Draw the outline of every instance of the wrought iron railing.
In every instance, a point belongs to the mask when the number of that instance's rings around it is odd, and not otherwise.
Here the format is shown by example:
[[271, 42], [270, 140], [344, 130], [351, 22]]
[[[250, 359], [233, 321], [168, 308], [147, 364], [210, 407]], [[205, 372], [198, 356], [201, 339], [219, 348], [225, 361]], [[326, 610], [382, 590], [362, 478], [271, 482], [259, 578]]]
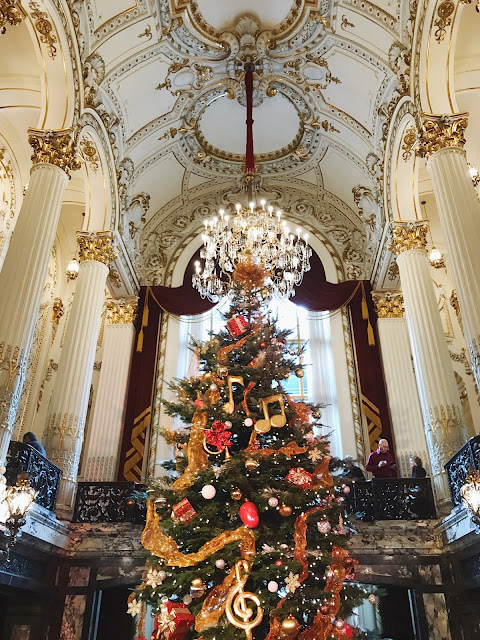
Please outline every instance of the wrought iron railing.
[[413, 520], [432, 519], [436, 518], [435, 506], [431, 483], [429, 478], [380, 478], [369, 481], [358, 481], [353, 484], [353, 491], [349, 501], [349, 511], [355, 513], [358, 518], [365, 521], [386, 520]]
[[480, 436], [475, 436], [468, 441], [445, 465], [452, 501], [452, 506], [455, 507], [461, 504], [460, 489], [465, 482], [467, 475], [468, 469], [475, 469], [480, 471]]
[[144, 492], [145, 486], [135, 482], [119, 481], [117, 482], [79, 482], [77, 491], [73, 517], [74, 522], [98, 523], [107, 522], [122, 522], [143, 523], [145, 519], [145, 504], [146, 496]]
[[53, 512], [55, 507], [62, 472], [59, 468], [33, 448], [30, 445], [11, 440], [7, 456], [6, 475], [7, 485], [16, 485], [17, 477], [20, 473], [27, 473], [29, 476], [30, 483], [38, 492], [36, 499], [36, 503]]

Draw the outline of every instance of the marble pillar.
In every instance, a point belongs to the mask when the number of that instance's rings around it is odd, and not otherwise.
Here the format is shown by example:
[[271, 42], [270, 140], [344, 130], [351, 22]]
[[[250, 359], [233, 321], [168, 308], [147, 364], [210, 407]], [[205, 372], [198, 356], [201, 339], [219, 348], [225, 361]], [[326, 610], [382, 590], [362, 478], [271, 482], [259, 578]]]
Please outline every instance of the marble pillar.
[[44, 131], [29, 129], [29, 141], [34, 150], [29, 185], [24, 198], [15, 228], [0, 275], [0, 298], [2, 302], [2, 310], [0, 314], [0, 464], [4, 462], [11, 436], [19, 401], [26, 375], [26, 368], [34, 334], [42, 292], [46, 280], [48, 267], [58, 223], [64, 192], [71, 170], [79, 168], [74, 151], [72, 130]]
[[103, 354], [93, 416], [89, 430], [85, 470], [83, 476], [86, 481], [112, 481], [116, 479], [116, 471], [123, 423], [130, 366], [135, 333], [133, 324], [138, 298], [123, 299], [107, 301], [107, 318], [103, 340]]
[[80, 232], [78, 236], [80, 267], [74, 297], [49, 408], [44, 437], [48, 458], [63, 470], [57, 501], [57, 513], [62, 517], [68, 517], [73, 506], [79, 462], [83, 441], [84, 429], [93, 370], [96, 346], [104, 301], [106, 280], [109, 270], [108, 265], [116, 256], [113, 250], [111, 231], [96, 232]]
[[440, 503], [449, 501], [449, 491], [444, 466], [447, 461], [466, 441], [467, 435], [461, 402], [438, 309], [432, 281], [430, 276], [426, 246], [426, 234], [429, 228], [424, 222], [394, 223], [392, 227], [393, 235], [391, 249], [396, 253], [403, 293], [407, 323], [408, 327], [426, 439], [430, 458], [433, 484], [437, 499]]
[[468, 123], [468, 114], [461, 113], [452, 115], [434, 115], [424, 114], [419, 147], [417, 153], [427, 158], [427, 168], [431, 177], [440, 220], [447, 249], [448, 268], [451, 272], [455, 286], [472, 369], [478, 387], [480, 390], [480, 250], [480, 203], [470, 175], [465, 151], [462, 149], [465, 142], [464, 133]]
[[403, 297], [401, 292], [372, 292], [378, 318], [377, 325], [393, 432], [399, 476], [407, 477], [411, 476], [410, 456], [415, 455], [420, 457], [427, 468], [430, 467], [422, 415], [413, 366], [407, 324], [404, 316]]

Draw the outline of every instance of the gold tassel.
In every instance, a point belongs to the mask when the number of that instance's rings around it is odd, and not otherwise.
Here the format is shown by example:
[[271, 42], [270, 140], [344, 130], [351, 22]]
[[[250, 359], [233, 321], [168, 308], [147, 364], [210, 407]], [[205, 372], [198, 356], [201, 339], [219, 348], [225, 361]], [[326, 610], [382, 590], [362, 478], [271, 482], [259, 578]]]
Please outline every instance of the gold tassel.
[[145, 305], [143, 310], [142, 321], [142, 327], [144, 327], [148, 326], [149, 316], [148, 297], [148, 293], [145, 300]]
[[137, 352], [141, 353], [143, 350], [143, 341], [144, 337], [143, 330], [143, 326], [140, 331], [137, 339], [136, 352]]
[[369, 317], [367, 302], [366, 300], [364, 287], [362, 282], [362, 301], [361, 305], [362, 313], [362, 318], [366, 321]]
[[375, 346], [375, 341], [374, 334], [372, 326], [370, 322], [370, 320], [368, 320], [367, 330], [368, 344], [370, 346]]

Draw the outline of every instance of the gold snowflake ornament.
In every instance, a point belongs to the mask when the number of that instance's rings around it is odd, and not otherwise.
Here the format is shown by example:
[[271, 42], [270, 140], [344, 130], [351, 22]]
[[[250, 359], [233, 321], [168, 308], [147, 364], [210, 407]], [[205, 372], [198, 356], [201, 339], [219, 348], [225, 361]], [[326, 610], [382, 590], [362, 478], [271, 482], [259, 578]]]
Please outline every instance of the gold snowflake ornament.
[[291, 571], [285, 581], [286, 586], [288, 591], [292, 593], [294, 593], [299, 586], [300, 586], [299, 575], [300, 574], [294, 574]]
[[140, 602], [135, 599], [132, 600], [132, 601], [128, 603], [127, 612], [129, 614], [133, 617], [140, 614], [141, 612], [141, 602]]
[[311, 461], [315, 463], [319, 461], [324, 457], [322, 452], [318, 449], [314, 448], [316, 449], [312, 449], [309, 453], [308, 456]]

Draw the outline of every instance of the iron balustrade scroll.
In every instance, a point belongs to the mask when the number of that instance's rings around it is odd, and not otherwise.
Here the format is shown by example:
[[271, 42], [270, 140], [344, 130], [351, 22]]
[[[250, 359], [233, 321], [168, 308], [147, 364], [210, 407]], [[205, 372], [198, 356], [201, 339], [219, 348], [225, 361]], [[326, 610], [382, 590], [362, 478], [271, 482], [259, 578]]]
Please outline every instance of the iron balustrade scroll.
[[460, 489], [465, 483], [467, 475], [469, 469], [475, 469], [480, 471], [480, 436], [475, 436], [468, 441], [445, 465], [452, 501], [452, 507], [458, 507], [462, 502], [460, 494]]
[[9, 447], [7, 457], [6, 472], [5, 474], [8, 485], [12, 486], [16, 484], [17, 476], [21, 473], [27, 473], [32, 487], [38, 491], [35, 502], [50, 511], [54, 512], [57, 498], [62, 471], [55, 465], [31, 446], [17, 441], [11, 441]]
[[96, 523], [111, 522], [127, 522], [145, 524], [146, 510], [145, 506], [147, 495], [144, 490], [145, 485], [130, 481], [110, 482], [79, 482], [78, 485], [73, 517], [74, 522]]
[[358, 481], [353, 484], [353, 498], [348, 506], [350, 511], [355, 513], [358, 518], [364, 521], [387, 520], [413, 520], [436, 519], [436, 513], [433, 492], [429, 478], [375, 478], [370, 481]]

